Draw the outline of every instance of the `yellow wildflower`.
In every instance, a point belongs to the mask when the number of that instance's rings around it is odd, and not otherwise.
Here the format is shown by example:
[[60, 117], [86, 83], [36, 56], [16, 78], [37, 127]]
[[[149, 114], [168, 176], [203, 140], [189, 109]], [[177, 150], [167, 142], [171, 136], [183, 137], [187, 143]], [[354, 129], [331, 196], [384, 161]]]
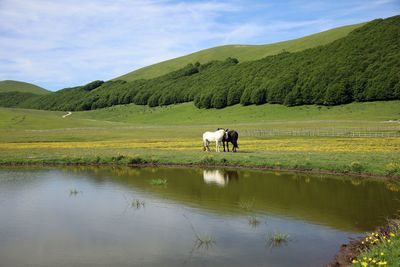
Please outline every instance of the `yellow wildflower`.
[[384, 256], [384, 252], [381, 252], [380, 255], [383, 256]]
[[390, 236], [394, 237], [396, 235], [394, 233], [390, 233]]
[[358, 263], [358, 262], [355, 258], [354, 260], [353, 258], [352, 263]]

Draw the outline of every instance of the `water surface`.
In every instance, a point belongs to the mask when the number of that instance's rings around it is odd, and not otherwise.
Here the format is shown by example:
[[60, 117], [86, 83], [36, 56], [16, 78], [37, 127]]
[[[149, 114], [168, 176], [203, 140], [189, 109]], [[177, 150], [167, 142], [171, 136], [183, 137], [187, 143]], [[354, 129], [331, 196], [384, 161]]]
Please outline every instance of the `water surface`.
[[[331, 260], [341, 244], [374, 228], [395, 215], [400, 206], [399, 185], [393, 182], [329, 176], [316, 176], [248, 170], [199, 169], [177, 168], [2, 168], [0, 174], [0, 266], [322, 266]], [[273, 245], [269, 238], [279, 232], [290, 236], [286, 242]], [[213, 242], [207, 244], [196, 242], [196, 234], [202, 238], [209, 237]], [[166, 179], [166, 184], [156, 185], [151, 182], [155, 179]], [[250, 218], [255, 218], [259, 223], [251, 223]]]

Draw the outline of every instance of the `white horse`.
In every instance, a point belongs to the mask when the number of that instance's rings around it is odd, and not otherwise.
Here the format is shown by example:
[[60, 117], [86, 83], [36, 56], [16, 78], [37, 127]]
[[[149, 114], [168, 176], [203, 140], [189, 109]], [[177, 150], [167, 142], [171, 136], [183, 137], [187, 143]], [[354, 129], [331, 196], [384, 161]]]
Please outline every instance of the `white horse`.
[[218, 130], [214, 132], [205, 132], [203, 135], [203, 150], [206, 151], [210, 151], [209, 147], [209, 143], [215, 141], [216, 143], [216, 152], [220, 152], [220, 149], [223, 137], [225, 133], [225, 130], [223, 129], [218, 128]]

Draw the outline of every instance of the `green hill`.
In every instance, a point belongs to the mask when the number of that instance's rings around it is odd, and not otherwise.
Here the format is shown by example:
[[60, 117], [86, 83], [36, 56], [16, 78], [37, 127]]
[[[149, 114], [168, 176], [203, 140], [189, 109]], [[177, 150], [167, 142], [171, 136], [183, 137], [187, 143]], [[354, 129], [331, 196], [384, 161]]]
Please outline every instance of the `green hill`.
[[15, 92], [30, 93], [34, 94], [41, 95], [49, 94], [50, 92], [47, 90], [41, 87], [37, 86], [36, 85], [24, 82], [9, 80], [3, 80], [5, 81], [0, 81], [0, 93], [7, 92]]
[[33, 98], [18, 103], [17, 107], [57, 110], [91, 110], [121, 104], [134, 103], [139, 105], [160, 106], [193, 101], [196, 107], [203, 108], [222, 108], [240, 103], [244, 105], [271, 103], [284, 104], [288, 106], [317, 104], [322, 105], [337, 105], [346, 103], [385, 100], [396, 100], [400, 98], [400, 15], [391, 18], [374, 20], [354, 30], [346, 36], [328, 44], [293, 53], [285, 52], [258, 60], [239, 63], [237, 59], [229, 58], [223, 61], [212, 61], [205, 64], [195, 63], [173, 72], [152, 79], [127, 82], [122, 80], [105, 82], [95, 81], [87, 85], [64, 89], [51, 94]]
[[147, 79], [157, 77], [184, 67], [188, 64], [196, 62], [204, 63], [215, 60], [223, 60], [229, 57], [237, 58], [241, 62], [250, 61], [259, 59], [285, 51], [290, 52], [296, 52], [321, 45], [325, 45], [345, 36], [355, 29], [365, 25], [365, 23], [361, 23], [332, 29], [327, 31], [292, 40], [270, 44], [262, 45], [230, 45], [220, 46], [203, 50], [184, 56], [176, 58], [142, 68], [113, 79], [114, 80], [120, 80], [131, 81], [139, 79]]

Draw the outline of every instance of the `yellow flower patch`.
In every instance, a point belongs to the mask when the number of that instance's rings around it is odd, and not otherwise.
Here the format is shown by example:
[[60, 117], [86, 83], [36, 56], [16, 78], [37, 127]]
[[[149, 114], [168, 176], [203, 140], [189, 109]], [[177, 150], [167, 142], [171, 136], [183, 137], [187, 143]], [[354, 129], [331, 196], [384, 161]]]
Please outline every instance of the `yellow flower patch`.
[[[282, 152], [332, 152], [336, 153], [341, 152], [361, 153], [370, 152], [400, 152], [400, 138], [301, 138], [289, 138], [285, 139], [271, 139], [261, 140], [251, 139], [239, 140], [239, 147], [240, 151], [253, 152], [267, 151]], [[169, 139], [161, 140], [157, 139], [143, 140], [111, 141], [75, 142], [44, 142], [22, 143], [0, 143], [0, 149], [29, 149], [42, 148], [57, 149], [61, 148], [65, 149], [72, 148], [119, 148], [142, 149], [173, 150], [202, 150], [202, 140], [200, 139], [182, 139], [184, 140]], [[215, 152], [215, 143], [210, 143], [210, 149]]]

